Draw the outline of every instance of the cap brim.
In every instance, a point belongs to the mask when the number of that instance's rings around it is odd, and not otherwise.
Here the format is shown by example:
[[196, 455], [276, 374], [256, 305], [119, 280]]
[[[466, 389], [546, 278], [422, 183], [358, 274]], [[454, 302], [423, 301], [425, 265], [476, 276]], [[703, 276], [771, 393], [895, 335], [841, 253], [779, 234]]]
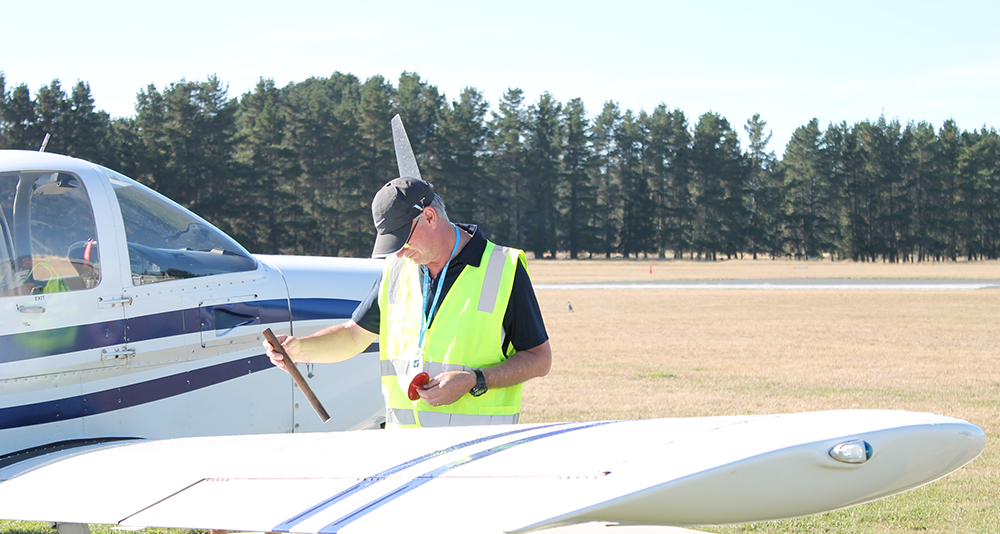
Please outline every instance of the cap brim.
[[411, 225], [407, 224], [394, 231], [377, 235], [373, 249], [372, 258], [383, 258], [396, 253], [403, 248], [410, 233]]

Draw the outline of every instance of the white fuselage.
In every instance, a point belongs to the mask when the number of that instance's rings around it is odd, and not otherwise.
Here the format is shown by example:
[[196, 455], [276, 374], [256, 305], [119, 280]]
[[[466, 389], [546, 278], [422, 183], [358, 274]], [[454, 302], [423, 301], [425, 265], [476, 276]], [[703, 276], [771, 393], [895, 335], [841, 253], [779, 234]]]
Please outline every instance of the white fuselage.
[[[264, 256], [242, 258], [250, 269], [172, 279], [165, 274], [152, 284], [136, 274], [138, 263], [163, 264], [162, 257], [229, 258], [226, 254], [155, 248], [156, 257], [141, 259], [133, 239], [139, 230], [127, 227], [111, 175], [89, 162], [54, 155], [0, 150], [0, 187], [8, 185], [6, 216], [5, 290], [0, 296], [0, 460], [10, 453], [61, 442], [126, 437], [147, 438], [334, 430], [379, 426], [382, 414], [377, 350], [338, 364], [300, 367], [333, 419], [324, 426], [287, 375], [273, 367], [263, 353], [261, 332], [267, 327], [278, 333], [303, 335], [347, 319], [379, 274], [381, 264], [376, 260]], [[92, 210], [93, 230], [85, 230], [87, 260], [97, 265], [96, 283], [67, 267], [73, 260], [60, 262], [59, 233], [81, 232], [79, 223], [67, 215], [65, 228], [28, 217], [43, 217], [45, 193], [67, 185], [39, 178], [33, 188], [15, 185], [21, 175], [35, 177], [50, 170], [57, 177], [72, 176], [68, 189]], [[33, 244], [34, 268], [29, 272], [20, 259]], [[32, 290], [17, 286], [27, 273], [35, 278]], [[190, 213], [198, 232], [211, 225]], [[55, 254], [41, 251], [50, 236]], [[42, 277], [61, 282], [43, 287]], [[41, 274], [43, 262], [56, 274]]]

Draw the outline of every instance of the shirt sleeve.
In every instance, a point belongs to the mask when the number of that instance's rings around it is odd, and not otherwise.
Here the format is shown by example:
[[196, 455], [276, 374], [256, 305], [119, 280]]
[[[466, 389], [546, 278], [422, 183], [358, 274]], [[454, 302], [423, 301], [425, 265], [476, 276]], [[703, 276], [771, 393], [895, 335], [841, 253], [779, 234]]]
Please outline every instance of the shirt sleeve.
[[528, 273], [522, 264], [518, 262], [510, 297], [503, 322], [503, 327], [506, 334], [503, 345], [503, 349], [505, 354], [509, 345], [513, 345], [515, 350], [524, 350], [536, 347], [548, 340], [547, 334], [535, 294]]
[[379, 291], [382, 281], [382, 275], [380, 274], [367, 295], [358, 305], [352, 315], [352, 320], [365, 330], [379, 335], [380, 325], [380, 310], [378, 300]]

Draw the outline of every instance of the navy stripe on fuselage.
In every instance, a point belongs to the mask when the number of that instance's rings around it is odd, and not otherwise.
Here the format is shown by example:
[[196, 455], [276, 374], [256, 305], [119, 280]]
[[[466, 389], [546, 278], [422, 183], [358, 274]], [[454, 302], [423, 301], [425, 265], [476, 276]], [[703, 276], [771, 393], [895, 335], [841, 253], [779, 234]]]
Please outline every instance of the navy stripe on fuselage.
[[517, 446], [553, 436], [575, 431], [614, 423], [614, 421], [601, 421], [568, 428], [563, 428], [540, 434], [525, 437], [509, 442], [500, 444], [485, 450], [477, 452], [425, 473], [412, 478], [401, 486], [357, 508], [348, 514], [322, 528], [318, 532], [322, 534], [336, 534], [338, 530], [344, 527], [386, 504], [416, 489], [442, 475], [459, 467]]
[[[257, 355], [182, 373], [98, 392], [25, 405], [0, 408], [0, 430], [68, 420], [131, 407], [179, 395], [270, 368], [269, 360], [263, 355]], [[0, 336], [0, 364], [9, 362], [124, 344], [124, 320], [20, 334]], [[146, 341], [201, 331], [200, 311], [196, 308], [149, 315], [128, 319], [130, 342]], [[350, 317], [357, 305], [357, 301], [341, 299], [292, 299], [291, 312], [296, 321], [319, 319], [344, 319]], [[262, 324], [288, 323], [289, 308], [286, 299], [260, 301], [212, 306], [243, 313], [248, 306], [257, 309]], [[377, 344], [372, 344], [364, 352], [378, 351]], [[215, 329], [214, 318], [205, 328]]]
[[[276, 324], [290, 321], [288, 301], [281, 299], [215, 305], [127, 318], [128, 332], [126, 339], [125, 319], [0, 336], [0, 364], [61, 354], [121, 345], [126, 343], [152, 340], [216, 329], [215, 315], [217, 310], [225, 310], [237, 314], [252, 314], [258, 316], [261, 324]], [[291, 299], [291, 321], [335, 319], [350, 318], [359, 301], [354, 300], [310, 298], [306, 299]]]
[[0, 430], [62, 421], [110, 412], [176, 396], [244, 376], [273, 367], [267, 357], [261, 354], [151, 380], [88, 394], [31, 404], [0, 409]]
[[315, 505], [271, 529], [272, 532], [287, 532], [296, 525], [351, 496], [356, 493], [401, 471], [445, 454], [487, 441], [542, 428], [565, 425], [571, 423], [556, 423], [535, 427], [527, 427], [482, 437], [440, 449], [407, 461], [365, 478], [360, 482]]
[[[264, 354], [186, 372], [89, 394], [0, 409], [0, 430], [62, 421], [124, 409], [180, 395], [271, 368], [270, 360]], [[364, 352], [378, 352], [378, 344], [372, 344]]]

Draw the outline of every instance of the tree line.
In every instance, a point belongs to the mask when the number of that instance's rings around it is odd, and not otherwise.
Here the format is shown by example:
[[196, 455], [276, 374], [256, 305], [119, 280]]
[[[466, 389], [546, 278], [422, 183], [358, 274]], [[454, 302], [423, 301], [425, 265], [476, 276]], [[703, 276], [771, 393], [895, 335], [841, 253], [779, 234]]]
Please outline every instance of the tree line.
[[469, 86], [453, 101], [415, 73], [404, 72], [395, 84], [379, 75], [362, 81], [353, 75], [337, 72], [327, 78], [314, 78], [280, 87], [262, 78], [253, 91], [232, 99], [218, 77], [172, 83], [161, 91], [151, 84], [137, 94], [135, 116], [114, 118], [95, 108], [89, 85], [80, 81], [66, 93], [57, 79], [32, 94], [24, 84], [9, 88], [0, 72], [0, 147], [37, 150], [47, 132], [51, 137], [46, 150], [90, 160], [123, 172], [207, 218], [254, 252], [311, 255], [369, 256], [373, 240], [370, 201], [377, 188], [397, 174], [390, 125], [391, 116], [400, 113], [422, 173], [445, 199], [451, 220], [478, 223], [488, 238], [532, 252], [535, 257], [648, 256], [706, 259], [745, 257], [827, 257], [865, 261], [975, 260], [1000, 258], [1000, 137], [994, 128], [964, 131], [949, 119], [937, 130], [930, 123], [879, 119], [820, 126], [816, 118], [795, 130], [780, 159], [768, 147], [771, 136], [759, 114], [742, 125], [750, 143], [741, 148], [738, 133], [725, 117], [709, 111], [692, 124], [682, 111], [664, 106], [636, 112], [609, 101], [592, 117], [579, 97], [563, 103], [547, 92], [530, 104], [520, 89], [506, 90], [492, 112], [483, 92]]

